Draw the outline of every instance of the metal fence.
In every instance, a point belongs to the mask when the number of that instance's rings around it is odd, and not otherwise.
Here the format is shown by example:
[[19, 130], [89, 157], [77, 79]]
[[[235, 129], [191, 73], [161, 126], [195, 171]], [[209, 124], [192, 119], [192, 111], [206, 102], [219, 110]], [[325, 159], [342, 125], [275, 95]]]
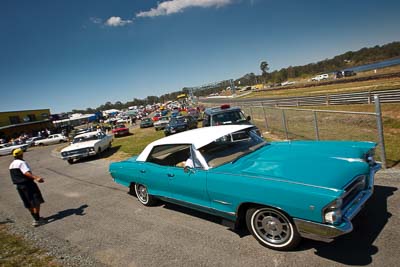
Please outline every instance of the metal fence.
[[240, 106], [245, 113], [251, 116], [253, 123], [263, 131], [276, 138], [288, 140], [302, 139], [321, 140], [355, 140], [374, 141], [378, 143], [377, 153], [384, 168], [386, 168], [386, 155], [383, 131], [382, 117], [380, 103], [380, 96], [375, 95], [371, 97], [370, 103], [375, 103], [375, 112], [358, 112], [344, 111], [322, 110], [306, 109], [282, 107], [275, 107], [267, 105], [263, 102], [235, 102], [234, 106]]

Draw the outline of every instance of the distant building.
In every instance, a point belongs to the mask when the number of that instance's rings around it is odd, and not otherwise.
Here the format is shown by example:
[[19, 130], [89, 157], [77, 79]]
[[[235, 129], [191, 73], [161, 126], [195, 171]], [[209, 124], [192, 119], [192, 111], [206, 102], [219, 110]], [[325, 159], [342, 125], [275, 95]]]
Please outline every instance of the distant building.
[[31, 134], [36, 134], [40, 130], [53, 128], [53, 125], [50, 119], [50, 109], [38, 109], [36, 110], [30, 110], [14, 111], [0, 112], [0, 138], [4, 138], [7, 139], [17, 137], [22, 133]]
[[98, 118], [96, 114], [72, 114], [71, 118], [54, 121], [53, 122], [55, 126], [60, 128], [68, 126], [72, 126], [73, 127], [81, 125], [86, 123], [90, 123], [96, 121]]

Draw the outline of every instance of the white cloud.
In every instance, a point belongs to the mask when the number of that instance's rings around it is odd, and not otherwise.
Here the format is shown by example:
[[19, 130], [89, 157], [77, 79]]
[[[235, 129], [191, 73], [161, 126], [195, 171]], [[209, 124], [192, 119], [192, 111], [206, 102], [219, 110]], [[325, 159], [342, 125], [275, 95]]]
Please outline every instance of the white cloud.
[[205, 8], [210, 7], [219, 7], [231, 4], [233, 0], [170, 0], [158, 4], [158, 7], [152, 8], [148, 11], [142, 11], [135, 15], [138, 17], [151, 17], [167, 15], [182, 12], [184, 9], [192, 7], [201, 7]]
[[124, 26], [133, 22], [132, 20], [124, 20], [120, 17], [113, 16], [106, 20], [105, 24], [106, 26], [115, 27]]

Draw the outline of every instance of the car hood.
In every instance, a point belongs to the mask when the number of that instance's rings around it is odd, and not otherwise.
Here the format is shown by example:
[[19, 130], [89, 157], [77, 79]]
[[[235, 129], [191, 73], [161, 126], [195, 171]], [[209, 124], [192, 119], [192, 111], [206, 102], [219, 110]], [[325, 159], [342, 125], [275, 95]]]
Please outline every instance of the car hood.
[[369, 170], [369, 166], [364, 159], [367, 152], [377, 145], [371, 142], [353, 142], [331, 141], [292, 141], [290, 142], [274, 142], [260, 149], [241, 158], [235, 162], [218, 167], [218, 169], [225, 169], [231, 172], [240, 173], [244, 175], [256, 176], [268, 178], [274, 178], [291, 182], [337, 189], [342, 189], [355, 177], [361, 174], [368, 174]]
[[83, 148], [94, 147], [94, 145], [99, 141], [97, 140], [90, 140], [92, 141], [88, 141], [79, 143], [72, 144], [65, 148], [60, 151], [63, 152], [75, 150]]

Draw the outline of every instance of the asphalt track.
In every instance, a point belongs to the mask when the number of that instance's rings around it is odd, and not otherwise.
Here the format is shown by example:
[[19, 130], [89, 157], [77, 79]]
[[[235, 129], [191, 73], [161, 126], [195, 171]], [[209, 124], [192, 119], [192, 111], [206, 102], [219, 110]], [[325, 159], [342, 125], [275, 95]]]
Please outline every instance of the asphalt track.
[[63, 241], [61, 246], [70, 246], [88, 255], [100, 263], [111, 266], [344, 266], [399, 266], [400, 256], [400, 238], [399, 202], [400, 169], [393, 169], [379, 172], [376, 177], [375, 192], [362, 213], [353, 220], [355, 231], [328, 244], [310, 240], [304, 240], [296, 251], [286, 252], [278, 252], [262, 247], [246, 232], [234, 232], [222, 224], [219, 218], [170, 204], [163, 204], [151, 208], [142, 206], [136, 199], [127, 193], [127, 188], [114, 183], [108, 173], [109, 160], [101, 159], [85, 160], [72, 165], [56, 157], [54, 152], [55, 146], [31, 148], [24, 155], [35, 173], [44, 177], [46, 182], [39, 185], [46, 201], [42, 208], [42, 216], [49, 218], [50, 223], [34, 229], [30, 226], [31, 219], [29, 213], [25, 210], [9, 177], [8, 167], [12, 159], [11, 155], [0, 157], [0, 222], [8, 221], [23, 228], [30, 229], [36, 237]]

